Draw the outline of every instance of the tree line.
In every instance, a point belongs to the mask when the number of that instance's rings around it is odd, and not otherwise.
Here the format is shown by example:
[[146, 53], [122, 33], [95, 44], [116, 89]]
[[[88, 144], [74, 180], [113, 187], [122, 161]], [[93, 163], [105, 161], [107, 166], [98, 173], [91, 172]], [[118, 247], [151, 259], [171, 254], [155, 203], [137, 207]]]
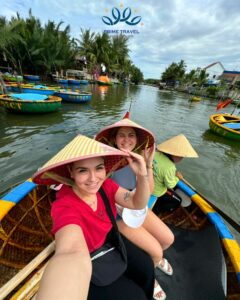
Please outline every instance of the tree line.
[[116, 76], [119, 80], [131, 77], [131, 81], [137, 83], [143, 81], [143, 73], [132, 62], [129, 56], [128, 37], [124, 35], [120, 35], [110, 36], [106, 33], [97, 33], [93, 32], [89, 29], [85, 30], [81, 29], [79, 39], [71, 37], [69, 24], [62, 30], [63, 22], [56, 23], [50, 20], [43, 26], [40, 20], [34, 16], [30, 9], [29, 15], [26, 19], [22, 18], [18, 12], [16, 17], [12, 17], [9, 21], [4, 16], [0, 17], [0, 65], [2, 66], [7, 64], [20, 74], [34, 74], [41, 75], [45, 77], [49, 74], [76, 67], [76, 56], [85, 57], [87, 70], [91, 74], [103, 64], [106, 66], [107, 71], [110, 76]]

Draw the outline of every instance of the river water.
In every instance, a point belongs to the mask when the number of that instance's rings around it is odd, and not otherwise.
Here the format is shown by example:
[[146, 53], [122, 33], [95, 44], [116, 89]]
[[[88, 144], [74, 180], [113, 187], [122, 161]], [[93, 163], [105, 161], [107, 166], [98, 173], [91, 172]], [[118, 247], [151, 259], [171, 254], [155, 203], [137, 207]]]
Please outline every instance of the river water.
[[[186, 135], [199, 155], [199, 158], [190, 159], [186, 158], [177, 166], [187, 180], [211, 201], [240, 224], [240, 191], [239, 187], [240, 175], [240, 143], [221, 138], [210, 132], [208, 124], [210, 115], [214, 113], [218, 101], [205, 99], [199, 102], [189, 102], [187, 95], [179, 93], [162, 91], [150, 86], [124, 86], [102, 87], [95, 85], [89, 85], [82, 88], [93, 93], [92, 101], [85, 104], [77, 104], [63, 103], [61, 110], [50, 114], [40, 115], [24, 115], [9, 113], [0, 106], [0, 195], [11, 186], [23, 181], [28, 178], [42, 165], [79, 133], [92, 137], [101, 128], [122, 118], [126, 111], [131, 107], [131, 119], [154, 132], [158, 143], [178, 134], [182, 133]], [[223, 111], [231, 113], [234, 107], [230, 105]]]

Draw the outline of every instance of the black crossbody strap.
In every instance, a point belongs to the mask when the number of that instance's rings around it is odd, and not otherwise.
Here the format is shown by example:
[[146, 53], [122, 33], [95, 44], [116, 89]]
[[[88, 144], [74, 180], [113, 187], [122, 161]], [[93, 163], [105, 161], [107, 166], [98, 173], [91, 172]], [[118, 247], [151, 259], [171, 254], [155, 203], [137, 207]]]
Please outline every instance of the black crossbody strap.
[[99, 191], [100, 194], [102, 198], [106, 208], [106, 210], [111, 221], [115, 230], [118, 232], [118, 228], [111, 208], [110, 205], [108, 198], [104, 190], [102, 189], [104, 188], [100, 188]]

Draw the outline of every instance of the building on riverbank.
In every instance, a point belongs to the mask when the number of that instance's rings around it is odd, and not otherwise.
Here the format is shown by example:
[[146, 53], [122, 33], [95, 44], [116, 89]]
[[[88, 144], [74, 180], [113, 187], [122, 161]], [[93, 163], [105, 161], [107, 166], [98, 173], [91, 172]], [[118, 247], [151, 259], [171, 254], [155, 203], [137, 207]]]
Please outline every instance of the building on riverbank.
[[240, 82], [240, 71], [230, 71], [224, 70], [224, 71], [220, 78], [221, 79], [232, 85], [237, 84], [235, 83]]

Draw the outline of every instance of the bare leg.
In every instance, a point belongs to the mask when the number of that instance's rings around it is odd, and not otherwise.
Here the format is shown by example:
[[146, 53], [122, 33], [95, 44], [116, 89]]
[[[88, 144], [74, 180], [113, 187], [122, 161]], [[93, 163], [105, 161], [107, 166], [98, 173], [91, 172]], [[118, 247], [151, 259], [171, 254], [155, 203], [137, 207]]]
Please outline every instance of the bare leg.
[[160, 244], [163, 250], [166, 250], [174, 241], [174, 236], [172, 232], [167, 225], [163, 222], [150, 210], [148, 210], [148, 212], [142, 227], [157, 240]]
[[149, 254], [152, 258], [155, 266], [161, 261], [163, 253], [163, 251], [161, 245], [156, 238], [152, 235], [144, 228], [142, 226], [137, 228], [132, 228], [128, 226], [121, 220], [117, 221], [117, 222], [119, 230], [126, 238]]

